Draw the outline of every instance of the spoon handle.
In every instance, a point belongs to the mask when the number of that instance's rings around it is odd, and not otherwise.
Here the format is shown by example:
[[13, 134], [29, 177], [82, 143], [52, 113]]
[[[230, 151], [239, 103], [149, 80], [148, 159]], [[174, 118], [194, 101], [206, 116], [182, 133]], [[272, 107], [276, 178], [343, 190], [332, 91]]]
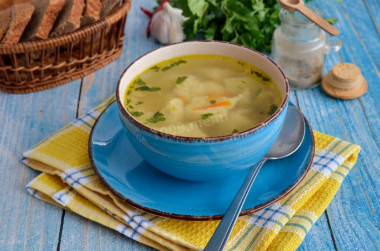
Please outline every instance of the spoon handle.
[[339, 30], [334, 27], [321, 17], [308, 8], [304, 5], [303, 4], [298, 6], [297, 6], [298, 11], [302, 13], [303, 15], [329, 33], [330, 35], [335, 36], [339, 34]]
[[203, 251], [222, 251], [224, 248], [231, 233], [237, 219], [240, 213], [254, 181], [257, 175], [261, 168], [267, 159], [263, 159], [255, 164], [251, 169], [235, 197], [214, 233], [212, 237]]

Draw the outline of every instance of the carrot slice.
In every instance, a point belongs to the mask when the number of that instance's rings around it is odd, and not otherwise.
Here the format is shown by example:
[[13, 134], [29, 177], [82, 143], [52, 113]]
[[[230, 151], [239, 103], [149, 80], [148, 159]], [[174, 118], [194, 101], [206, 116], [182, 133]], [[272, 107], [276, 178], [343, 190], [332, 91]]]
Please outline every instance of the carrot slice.
[[183, 95], [181, 96], [180, 97], [185, 104], [189, 103], [187, 102], [189, 101], [185, 98], [187, 97], [184, 97]]
[[229, 101], [224, 101], [220, 102], [213, 104], [201, 107], [198, 107], [192, 109], [194, 110], [202, 110], [212, 108], [218, 107], [222, 107], [231, 105], [231, 102]]

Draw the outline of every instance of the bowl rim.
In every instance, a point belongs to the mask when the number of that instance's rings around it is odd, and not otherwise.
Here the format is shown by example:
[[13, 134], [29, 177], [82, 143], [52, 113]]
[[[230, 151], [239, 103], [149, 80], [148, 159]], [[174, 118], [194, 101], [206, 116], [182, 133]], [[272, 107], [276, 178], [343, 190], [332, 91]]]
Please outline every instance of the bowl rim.
[[[177, 140], [194, 142], [192, 141], [205, 142], [218, 142], [233, 139], [246, 137], [258, 131], [263, 128], [271, 122], [277, 118], [287, 105], [289, 100], [289, 95], [290, 91], [289, 82], [287, 78], [282, 70], [279, 65], [267, 56], [261, 52], [252, 49], [242, 45], [239, 45], [224, 41], [212, 40], [197, 40], [193, 41], [186, 41], [163, 46], [150, 51], [144, 54], [136, 59], [130, 64], [126, 68], [120, 76], [118, 82], [116, 89], [116, 101], [120, 112], [129, 120], [136, 126], [143, 130], [153, 134], [157, 136]], [[134, 65], [136, 62], [154, 52], [163, 48], [174, 46], [187, 43], [185, 44], [198, 43], [214, 43], [225, 44], [229, 46], [240, 47], [244, 49], [250, 50], [251, 52], [256, 53], [265, 58], [277, 68], [281, 74], [285, 82], [285, 94], [281, 104], [277, 110], [269, 118], [257, 125], [244, 131], [232, 134], [225, 135], [213, 137], [191, 137], [175, 135], [162, 132], [146, 126], [134, 118], [126, 109], [123, 104], [122, 97], [125, 97], [120, 92], [121, 81], [123, 77], [132, 65]]]

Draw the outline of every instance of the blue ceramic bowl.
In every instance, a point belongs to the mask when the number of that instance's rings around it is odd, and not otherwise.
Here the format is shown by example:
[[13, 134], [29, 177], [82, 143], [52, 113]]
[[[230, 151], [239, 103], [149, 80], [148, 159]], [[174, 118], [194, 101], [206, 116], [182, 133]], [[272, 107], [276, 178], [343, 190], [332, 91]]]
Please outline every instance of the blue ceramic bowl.
[[[194, 41], [180, 43], [159, 48], [142, 56], [131, 64], [124, 72], [119, 81], [116, 94], [119, 113], [129, 139], [136, 150], [146, 161], [159, 170], [169, 175], [182, 179], [194, 181], [206, 181], [232, 175], [251, 166], [262, 158], [269, 150], [275, 141], [282, 127], [285, 118], [288, 105], [289, 89], [288, 81], [278, 65], [261, 53], [245, 47], [224, 42], [212, 41]], [[123, 103], [124, 96], [128, 86], [134, 78], [148, 68], [162, 61], [181, 56], [196, 54], [211, 54], [232, 57], [249, 63], [258, 67], [271, 76], [280, 89], [282, 97], [282, 104], [271, 117], [259, 125], [245, 131], [236, 134], [217, 137], [197, 138], [177, 136], [163, 133], [145, 126], [133, 118], [128, 112]]]

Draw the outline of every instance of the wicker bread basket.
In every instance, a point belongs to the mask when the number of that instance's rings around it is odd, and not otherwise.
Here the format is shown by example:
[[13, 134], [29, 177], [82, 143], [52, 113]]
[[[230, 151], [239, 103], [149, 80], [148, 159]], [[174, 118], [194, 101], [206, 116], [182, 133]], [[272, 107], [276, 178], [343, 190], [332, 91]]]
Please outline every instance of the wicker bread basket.
[[122, 0], [121, 6], [113, 13], [100, 21], [67, 34], [43, 40], [13, 44], [0, 44], [0, 89], [5, 92], [12, 93], [27, 93], [44, 90], [50, 88], [81, 78], [105, 66], [119, 57], [122, 53], [124, 38], [124, 29], [128, 11], [130, 10], [132, 0]]

